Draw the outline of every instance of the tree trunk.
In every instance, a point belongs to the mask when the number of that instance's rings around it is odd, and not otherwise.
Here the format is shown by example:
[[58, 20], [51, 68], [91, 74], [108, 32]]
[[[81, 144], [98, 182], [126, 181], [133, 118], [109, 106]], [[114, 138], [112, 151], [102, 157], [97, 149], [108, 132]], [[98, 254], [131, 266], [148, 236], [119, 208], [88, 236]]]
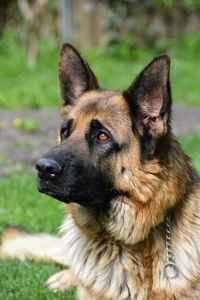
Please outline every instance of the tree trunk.
[[27, 23], [27, 48], [28, 52], [27, 59], [27, 63], [29, 67], [34, 67], [34, 64], [35, 66], [37, 60], [39, 47], [40, 29], [42, 25], [43, 15], [45, 11], [45, 8], [48, 3], [49, 0], [36, 0], [32, 6], [30, 4], [28, 0], [18, 0], [18, 4], [22, 14]]

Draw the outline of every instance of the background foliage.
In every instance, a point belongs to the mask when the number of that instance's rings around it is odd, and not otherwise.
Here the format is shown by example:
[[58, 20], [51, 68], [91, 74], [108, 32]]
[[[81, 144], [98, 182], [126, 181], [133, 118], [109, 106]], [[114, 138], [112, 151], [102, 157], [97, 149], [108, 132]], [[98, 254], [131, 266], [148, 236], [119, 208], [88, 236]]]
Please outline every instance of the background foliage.
[[200, 44], [200, 36], [199, 32], [200, 24], [200, 2], [197, 0], [190, 0], [179, 1], [171, 0], [161, 0], [151, 1], [147, 0], [143, 1], [133, 0], [122, 1], [114, 0], [100, 0], [106, 4], [109, 10], [108, 17], [105, 22], [106, 33], [104, 37], [104, 42], [115, 55], [118, 49], [123, 56], [124, 54], [133, 57], [135, 49], [152, 49], [157, 53], [167, 51], [172, 44], [183, 44], [190, 50], [198, 51]]

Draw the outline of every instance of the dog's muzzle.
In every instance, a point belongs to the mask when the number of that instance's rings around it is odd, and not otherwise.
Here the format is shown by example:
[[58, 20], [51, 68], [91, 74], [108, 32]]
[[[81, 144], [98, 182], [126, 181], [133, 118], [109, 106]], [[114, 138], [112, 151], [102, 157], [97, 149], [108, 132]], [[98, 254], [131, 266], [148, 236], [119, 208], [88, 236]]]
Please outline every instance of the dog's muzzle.
[[73, 148], [71, 151], [67, 150], [60, 146], [56, 146], [41, 158], [37, 162], [35, 167], [38, 173], [38, 191], [45, 194], [62, 201], [66, 203], [72, 202], [76, 202], [85, 206], [89, 206], [106, 205], [108, 201], [114, 197], [116, 193], [111, 181], [108, 180], [104, 173], [101, 172], [93, 163], [90, 159], [82, 158]]

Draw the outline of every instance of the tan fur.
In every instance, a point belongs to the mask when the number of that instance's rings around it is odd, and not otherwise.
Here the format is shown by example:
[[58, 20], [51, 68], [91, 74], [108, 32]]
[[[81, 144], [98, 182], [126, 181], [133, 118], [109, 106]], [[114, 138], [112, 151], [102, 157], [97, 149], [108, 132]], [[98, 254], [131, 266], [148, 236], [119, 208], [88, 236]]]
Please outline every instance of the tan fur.
[[[62, 242], [62, 251], [56, 250], [53, 257], [59, 257], [64, 255], [64, 263], [70, 265], [71, 269], [52, 276], [47, 282], [47, 286], [54, 291], [62, 290], [71, 286], [77, 285], [77, 296], [79, 300], [172, 300], [200, 299], [200, 190], [200, 180], [190, 166], [186, 157], [170, 131], [168, 133], [167, 114], [163, 119], [159, 116], [154, 121], [145, 118], [144, 122], [154, 122], [150, 129], [157, 138], [166, 134], [166, 139], [170, 139], [170, 149], [166, 159], [165, 152], [165, 139], [160, 144], [154, 157], [145, 161], [141, 159], [141, 142], [139, 134], [143, 134], [141, 124], [136, 120], [139, 127], [138, 131], [133, 132], [129, 106], [121, 94], [116, 92], [97, 90], [85, 92], [80, 96], [81, 91], [80, 86], [76, 91], [79, 95], [80, 101], [76, 101], [74, 106], [69, 104], [64, 107], [62, 114], [64, 118], [70, 118], [74, 120], [72, 133], [70, 138], [73, 143], [79, 142], [79, 151], [85, 160], [89, 159], [89, 148], [84, 138], [91, 120], [97, 119], [108, 128], [119, 145], [126, 144], [122, 151], [103, 163], [112, 167], [112, 172], [116, 190], [128, 191], [128, 196], [119, 195], [111, 202], [111, 206], [107, 214], [96, 215], [93, 209], [74, 203], [67, 204], [68, 215], [61, 228]], [[167, 261], [167, 256], [165, 246], [165, 230], [164, 217], [169, 210], [172, 215], [171, 241], [176, 265], [178, 269], [178, 277], [171, 279], [167, 278], [164, 272], [164, 267]], [[25, 243], [24, 238], [30, 239], [30, 235], [18, 236], [4, 238], [1, 248], [1, 252], [7, 253], [11, 252], [9, 242], [14, 240], [16, 245]], [[143, 97], [141, 101], [147, 100], [143, 108], [144, 112], [149, 111], [149, 94]], [[18, 248], [15, 254], [7, 257], [35, 257], [27, 255], [25, 249], [22, 256]], [[61, 60], [61, 75], [65, 76], [66, 61]], [[160, 89], [152, 95], [155, 99], [160, 97], [161, 91]], [[42, 259], [50, 259], [49, 255], [40, 256], [35, 252], [36, 257]], [[152, 112], [155, 114], [159, 108], [157, 102]], [[36, 249], [41, 238], [37, 236]], [[44, 241], [50, 239], [46, 236], [41, 236]], [[72, 79], [76, 74], [72, 72]], [[75, 84], [79, 84], [76, 78]], [[159, 59], [156, 64], [160, 65]], [[168, 79], [164, 78], [165, 84]]]
[[45, 287], [49, 288], [49, 289], [54, 291], [54, 292], [66, 290], [67, 288], [76, 287], [79, 283], [76, 276], [75, 276], [73, 271], [71, 270], [73, 269], [69, 269], [62, 271], [55, 274], [50, 277], [47, 281], [45, 285]]

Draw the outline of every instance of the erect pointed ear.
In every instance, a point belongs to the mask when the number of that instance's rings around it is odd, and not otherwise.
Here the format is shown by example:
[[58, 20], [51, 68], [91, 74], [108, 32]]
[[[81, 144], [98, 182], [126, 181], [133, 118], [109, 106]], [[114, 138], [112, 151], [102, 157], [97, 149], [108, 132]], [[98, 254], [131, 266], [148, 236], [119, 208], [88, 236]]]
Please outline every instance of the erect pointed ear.
[[156, 139], [164, 135], [167, 131], [169, 126], [171, 107], [171, 95], [169, 79], [170, 64], [170, 60], [169, 56], [165, 55], [160, 55], [152, 60], [144, 69], [138, 76], [128, 89], [128, 90], [123, 93], [124, 96], [127, 100], [130, 106], [132, 114], [141, 135], [148, 133], [148, 135], [153, 137]]
[[62, 47], [60, 55], [59, 70], [59, 74], [61, 93], [62, 99], [64, 105], [75, 105], [77, 102], [79, 97], [85, 92], [90, 90], [99, 88], [99, 86], [96, 78], [83, 56], [71, 45], [66, 43]]

